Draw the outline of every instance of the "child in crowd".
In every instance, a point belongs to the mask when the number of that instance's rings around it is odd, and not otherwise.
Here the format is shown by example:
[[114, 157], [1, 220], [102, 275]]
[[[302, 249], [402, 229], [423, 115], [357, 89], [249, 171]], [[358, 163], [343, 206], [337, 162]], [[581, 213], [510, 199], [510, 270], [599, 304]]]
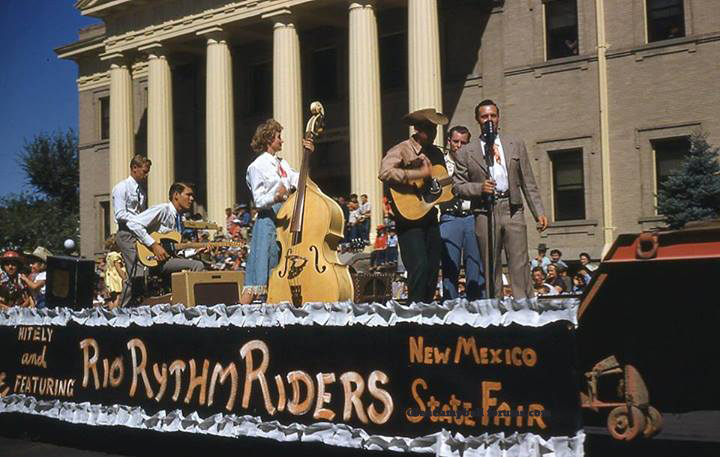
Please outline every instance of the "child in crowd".
[[20, 275], [21, 279], [25, 282], [33, 298], [36, 307], [40, 309], [45, 307], [46, 277], [46, 268], [47, 258], [53, 254], [41, 245], [30, 254], [26, 256], [30, 264], [31, 270], [30, 276]]
[[122, 260], [122, 257], [116, 242], [115, 235], [112, 235], [106, 240], [105, 247], [108, 252], [106, 258], [105, 281], [105, 285], [110, 297], [109, 308], [118, 308], [124, 283], [127, 278], [127, 273]]

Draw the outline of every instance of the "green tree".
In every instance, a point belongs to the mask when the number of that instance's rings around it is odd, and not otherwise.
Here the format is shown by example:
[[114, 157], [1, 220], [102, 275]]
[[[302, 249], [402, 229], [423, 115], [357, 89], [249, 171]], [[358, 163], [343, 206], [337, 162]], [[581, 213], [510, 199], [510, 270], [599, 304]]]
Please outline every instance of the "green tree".
[[42, 244], [56, 254], [63, 252], [63, 243], [65, 239], [70, 238], [77, 239], [79, 223], [77, 213], [69, 213], [53, 200], [34, 198], [26, 194], [15, 194], [0, 198], [0, 247], [21, 249], [27, 252]]
[[13, 194], [0, 198], [0, 248], [13, 248], [31, 251], [40, 244], [55, 252], [62, 252], [64, 240], [68, 238], [77, 239], [79, 234], [79, 166], [77, 137], [71, 128], [67, 132], [41, 133], [35, 136], [32, 141], [26, 141], [22, 152], [18, 154], [19, 164], [26, 174], [27, 181], [35, 190], [34, 194], [23, 193]]
[[688, 221], [712, 219], [720, 217], [720, 164], [718, 160], [719, 148], [713, 148], [708, 144], [705, 133], [699, 132], [692, 135], [690, 142], [690, 150], [679, 169], [672, 173], [665, 182], [661, 184], [658, 190], [658, 213], [664, 215], [670, 227], [674, 229], [682, 228]]
[[26, 141], [22, 151], [19, 155], [19, 162], [27, 177], [28, 183], [48, 199], [55, 199], [56, 203], [70, 211], [77, 212], [79, 208], [79, 162], [77, 137], [71, 128], [64, 132], [56, 132], [52, 134], [43, 133], [36, 135], [32, 141]]

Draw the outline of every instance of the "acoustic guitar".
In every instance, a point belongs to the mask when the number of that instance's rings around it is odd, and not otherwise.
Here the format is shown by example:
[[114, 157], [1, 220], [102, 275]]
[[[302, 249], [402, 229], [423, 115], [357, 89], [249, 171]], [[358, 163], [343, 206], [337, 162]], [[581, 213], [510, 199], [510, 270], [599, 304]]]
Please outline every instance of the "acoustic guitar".
[[[168, 254], [172, 257], [176, 256], [178, 251], [187, 248], [218, 247], [240, 247], [245, 246], [245, 242], [191, 242], [181, 243], [181, 234], [175, 231], [164, 233], [154, 232], [150, 234], [153, 240], [161, 244]], [[157, 266], [160, 262], [156, 258], [151, 250], [141, 242], [137, 241], [136, 245], [139, 261], [144, 265], [150, 268]]]
[[422, 178], [411, 180], [408, 184], [396, 185], [390, 186], [390, 191], [392, 198], [392, 202], [396, 213], [405, 219], [411, 221], [418, 220], [425, 216], [435, 205], [452, 200], [454, 196], [452, 192], [452, 177], [448, 175], [447, 169], [442, 165], [436, 164], [432, 166], [430, 178]]

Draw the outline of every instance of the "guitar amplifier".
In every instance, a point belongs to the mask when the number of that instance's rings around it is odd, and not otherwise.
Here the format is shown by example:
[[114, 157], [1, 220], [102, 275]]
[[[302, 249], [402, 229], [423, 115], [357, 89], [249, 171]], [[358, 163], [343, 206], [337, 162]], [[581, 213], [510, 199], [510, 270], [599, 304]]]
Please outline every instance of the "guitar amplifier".
[[172, 274], [171, 284], [172, 288], [172, 303], [179, 303], [187, 306], [224, 304], [237, 304], [240, 298], [244, 281], [244, 272], [238, 271], [219, 271], [191, 272], [187, 271]]
[[59, 256], [49, 256], [47, 262], [46, 303], [48, 307], [56, 307], [60, 306], [69, 307], [74, 309], [89, 308], [93, 307], [93, 299], [95, 287], [95, 261], [77, 257]]
[[354, 290], [354, 303], [370, 303], [375, 302], [380, 303], [384, 303], [392, 299], [392, 283], [393, 275], [380, 273], [358, 273], [352, 275]]

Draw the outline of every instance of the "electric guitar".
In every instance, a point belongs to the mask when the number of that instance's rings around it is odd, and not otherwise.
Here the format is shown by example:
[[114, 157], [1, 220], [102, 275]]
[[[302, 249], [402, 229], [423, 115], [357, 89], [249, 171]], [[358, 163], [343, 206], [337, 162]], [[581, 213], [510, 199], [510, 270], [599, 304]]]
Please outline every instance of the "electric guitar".
[[430, 178], [422, 178], [410, 180], [408, 184], [396, 185], [390, 186], [390, 191], [394, 208], [397, 214], [407, 220], [418, 220], [425, 216], [435, 205], [452, 200], [454, 196], [452, 192], [452, 185], [453, 181], [452, 177], [448, 175], [447, 169], [442, 165], [436, 164], [432, 166]]
[[[178, 251], [187, 248], [218, 247], [240, 247], [245, 246], [246, 242], [233, 242], [229, 241], [217, 242], [191, 242], [181, 243], [181, 234], [175, 231], [164, 233], [154, 232], [150, 234], [153, 240], [161, 244], [168, 254], [172, 257], [176, 256]], [[154, 267], [160, 264], [151, 250], [141, 242], [137, 241], [136, 246], [139, 261], [144, 265], [150, 268]]]

